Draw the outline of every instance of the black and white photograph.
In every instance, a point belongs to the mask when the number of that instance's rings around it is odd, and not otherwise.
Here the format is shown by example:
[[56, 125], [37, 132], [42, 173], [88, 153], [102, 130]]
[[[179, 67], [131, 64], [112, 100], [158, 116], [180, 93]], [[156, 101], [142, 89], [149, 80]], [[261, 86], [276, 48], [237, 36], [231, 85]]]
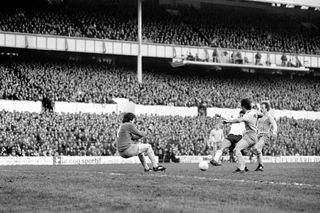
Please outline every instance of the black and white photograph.
[[0, 212], [25, 213], [69, 212], [138, 213], [257, 213], [291, 213], [296, 212], [319, 213], [320, 209], [320, 0], [2, 0], [0, 8]]

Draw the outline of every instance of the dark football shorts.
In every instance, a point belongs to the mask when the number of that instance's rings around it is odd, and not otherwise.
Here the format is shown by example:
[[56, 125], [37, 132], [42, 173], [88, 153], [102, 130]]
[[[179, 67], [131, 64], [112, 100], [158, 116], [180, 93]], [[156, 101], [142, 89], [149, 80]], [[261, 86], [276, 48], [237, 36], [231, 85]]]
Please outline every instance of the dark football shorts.
[[230, 141], [231, 143], [231, 147], [230, 145], [229, 150], [233, 150], [238, 142], [242, 139], [242, 135], [237, 135], [229, 134], [226, 139]]

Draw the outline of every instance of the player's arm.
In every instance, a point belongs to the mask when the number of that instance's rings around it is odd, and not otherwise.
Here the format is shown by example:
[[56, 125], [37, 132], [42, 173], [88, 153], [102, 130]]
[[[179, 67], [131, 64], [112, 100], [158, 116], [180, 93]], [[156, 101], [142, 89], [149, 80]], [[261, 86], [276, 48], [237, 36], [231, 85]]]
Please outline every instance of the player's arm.
[[222, 122], [226, 124], [227, 123], [237, 123], [244, 122], [245, 121], [244, 117], [241, 117], [241, 118], [226, 120], [225, 120]]
[[221, 140], [222, 142], [225, 138], [223, 130], [222, 131]]
[[141, 138], [146, 136], [147, 132], [142, 132], [137, 129], [134, 125], [130, 125], [129, 127], [128, 125], [128, 130], [131, 135], [132, 135], [132, 139], [134, 140], [137, 140]]
[[224, 134], [222, 128], [220, 132], [219, 130], [219, 135], [220, 141], [223, 141], [224, 139]]
[[137, 140], [141, 138], [141, 137], [136, 135], [132, 135], [131, 138], [133, 140]]

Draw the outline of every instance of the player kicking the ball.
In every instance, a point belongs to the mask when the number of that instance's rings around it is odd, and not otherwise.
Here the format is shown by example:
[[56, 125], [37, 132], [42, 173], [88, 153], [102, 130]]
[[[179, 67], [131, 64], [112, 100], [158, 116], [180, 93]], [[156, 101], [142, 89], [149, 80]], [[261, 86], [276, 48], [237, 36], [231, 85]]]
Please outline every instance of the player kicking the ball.
[[257, 118], [258, 116], [256, 111], [255, 110], [251, 110], [252, 108], [251, 101], [248, 99], [242, 99], [241, 102], [241, 107], [242, 109], [245, 113], [243, 117], [235, 119], [227, 120], [224, 121], [224, 123], [237, 123], [244, 122], [245, 126], [245, 132], [241, 140], [237, 143], [235, 148], [234, 151], [236, 155], [238, 163], [238, 168], [234, 171], [237, 172], [244, 173], [245, 171], [245, 162], [243, 157], [241, 151], [247, 148], [249, 148], [253, 146], [257, 143], [257, 130], [256, 126], [257, 122]]
[[[149, 126], [148, 131], [142, 132], [138, 130], [133, 124], [136, 120], [136, 116], [132, 113], [126, 113], [123, 117], [122, 124], [119, 129], [116, 141], [117, 143], [117, 149], [121, 157], [125, 158], [129, 158], [134, 156], [138, 156], [143, 167], [145, 172], [156, 171], [163, 171], [167, 169], [162, 166], [157, 164], [154, 152], [150, 144], [146, 144], [140, 143], [135, 141], [144, 137], [145, 137], [147, 133], [152, 131], [153, 127]], [[145, 159], [145, 155], [149, 155], [148, 156], [152, 163], [153, 169], [149, 168], [148, 164], [147, 164]]]
[[[255, 143], [253, 150], [254, 152], [257, 156], [258, 166], [255, 171], [263, 171], [264, 165], [263, 167], [262, 156], [262, 150], [265, 144], [269, 142], [270, 138], [274, 139], [275, 140], [277, 136], [277, 125], [272, 115], [269, 113], [270, 109], [270, 104], [267, 102], [262, 102], [261, 105], [261, 111], [263, 115], [258, 121], [257, 125], [258, 131], [258, 141], [256, 145]], [[270, 133], [270, 132], [272, 128], [272, 133]]]
[[[233, 153], [233, 150], [238, 142], [242, 139], [243, 131], [244, 133], [245, 129], [244, 123], [236, 123], [231, 125], [231, 128], [227, 137], [222, 143], [220, 148], [217, 151], [210, 163], [215, 166], [221, 166], [220, 159], [225, 149], [229, 148], [230, 156], [230, 158]], [[239, 113], [239, 117], [237, 118], [242, 118], [245, 113], [242, 109]]]

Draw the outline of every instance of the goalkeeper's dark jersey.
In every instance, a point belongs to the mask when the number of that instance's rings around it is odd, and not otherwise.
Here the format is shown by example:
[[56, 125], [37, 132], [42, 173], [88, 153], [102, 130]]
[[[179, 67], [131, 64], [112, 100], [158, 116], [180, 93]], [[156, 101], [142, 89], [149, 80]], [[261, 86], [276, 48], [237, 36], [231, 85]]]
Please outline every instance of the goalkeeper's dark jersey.
[[131, 145], [133, 142], [133, 140], [139, 139], [146, 136], [145, 135], [145, 134], [139, 131], [132, 123], [129, 122], [125, 123], [124, 123], [120, 126], [117, 137], [117, 148], [120, 153], [130, 147], [130, 143]]

